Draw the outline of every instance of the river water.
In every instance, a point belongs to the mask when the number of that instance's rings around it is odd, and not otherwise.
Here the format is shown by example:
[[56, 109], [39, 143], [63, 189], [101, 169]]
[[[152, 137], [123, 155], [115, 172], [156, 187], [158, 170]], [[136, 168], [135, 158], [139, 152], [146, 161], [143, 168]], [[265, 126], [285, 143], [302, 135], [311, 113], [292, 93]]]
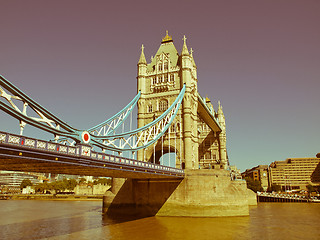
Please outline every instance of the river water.
[[255, 207], [250, 207], [250, 216], [244, 217], [214, 218], [193, 218], [171, 217], [153, 217], [135, 220], [112, 220], [102, 216], [101, 211], [102, 203], [98, 201], [55, 201], [21, 200], [1, 200], [0, 205], [0, 239], [88, 239], [92, 240], [101, 239], [116, 240], [120, 239], [131, 240], [145, 239], [160, 240], [175, 239], [173, 240], [235, 239], [320, 239], [320, 204], [316, 203], [260, 203]]

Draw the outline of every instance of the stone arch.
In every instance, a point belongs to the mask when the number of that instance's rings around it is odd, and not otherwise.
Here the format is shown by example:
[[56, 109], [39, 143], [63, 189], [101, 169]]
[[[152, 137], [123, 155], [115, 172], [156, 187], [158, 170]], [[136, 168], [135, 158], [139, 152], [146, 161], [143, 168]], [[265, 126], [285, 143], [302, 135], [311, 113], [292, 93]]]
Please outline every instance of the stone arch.
[[[174, 143], [170, 143], [170, 148], [169, 145], [166, 143], [164, 143], [162, 151], [162, 144], [161, 140], [159, 140], [155, 148], [155, 150], [153, 145], [147, 148], [147, 150], [145, 150], [145, 154], [146, 154], [145, 158], [147, 162], [151, 162], [153, 163], [155, 159], [155, 162], [156, 164], [160, 164], [160, 158], [164, 155], [168, 153], [176, 153], [176, 158], [179, 158], [180, 160], [180, 150], [178, 146], [177, 145], [176, 149]], [[155, 158], [153, 157], [155, 156]], [[155, 155], [154, 154], [155, 152]]]

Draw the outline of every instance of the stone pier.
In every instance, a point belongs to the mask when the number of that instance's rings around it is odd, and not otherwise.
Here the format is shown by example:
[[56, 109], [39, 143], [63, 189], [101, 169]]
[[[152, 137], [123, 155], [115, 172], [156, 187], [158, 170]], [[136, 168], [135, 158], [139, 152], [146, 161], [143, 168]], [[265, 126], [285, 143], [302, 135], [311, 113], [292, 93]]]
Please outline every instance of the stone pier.
[[115, 179], [112, 189], [105, 194], [103, 201], [103, 209], [104, 213], [110, 216], [133, 216], [137, 217], [160, 216], [177, 216], [200, 217], [240, 216], [249, 215], [249, 205], [256, 204], [256, 194], [246, 188], [246, 182], [241, 180], [231, 181], [229, 170], [200, 169], [202, 170], [185, 170], [185, 177], [183, 180], [179, 179], [163, 179], [159, 180], [151, 179]]

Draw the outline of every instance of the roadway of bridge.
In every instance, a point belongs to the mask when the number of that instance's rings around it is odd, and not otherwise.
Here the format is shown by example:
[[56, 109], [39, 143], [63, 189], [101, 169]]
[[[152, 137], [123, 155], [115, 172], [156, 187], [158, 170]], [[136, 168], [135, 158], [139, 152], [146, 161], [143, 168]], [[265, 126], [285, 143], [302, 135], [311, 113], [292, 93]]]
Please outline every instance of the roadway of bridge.
[[[69, 147], [55, 143], [38, 140], [16, 135], [0, 132], [0, 137], [2, 136], [2, 140], [0, 139], [0, 170], [29, 172], [48, 173], [79, 175], [103, 177], [134, 178], [182, 178], [184, 177], [184, 171], [180, 169], [172, 168], [151, 163], [138, 161], [133, 159], [124, 158], [120, 156], [116, 156], [103, 153], [92, 152], [87, 156], [83, 156], [78, 152], [82, 152], [76, 147]], [[28, 141], [35, 140], [35, 146], [39, 145], [37, 141], [47, 145], [40, 149], [35, 147], [25, 146]], [[55, 149], [48, 150], [48, 144], [55, 145]], [[75, 150], [74, 154], [70, 154], [69, 148]], [[63, 147], [67, 149], [65, 153], [60, 152]], [[10, 139], [16, 139], [11, 144]]]

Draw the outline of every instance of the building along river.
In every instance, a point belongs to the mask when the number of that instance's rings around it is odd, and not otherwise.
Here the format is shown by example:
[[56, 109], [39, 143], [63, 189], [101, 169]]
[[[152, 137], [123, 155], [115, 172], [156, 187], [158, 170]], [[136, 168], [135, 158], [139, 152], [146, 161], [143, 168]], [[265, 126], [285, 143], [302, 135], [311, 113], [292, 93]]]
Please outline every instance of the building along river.
[[116, 240], [120, 239], [133, 240], [143, 239], [162, 240], [170, 239], [174, 240], [232, 239], [320, 239], [320, 204], [316, 203], [260, 203], [256, 206], [250, 208], [250, 216], [242, 217], [198, 218], [168, 217], [152, 217], [134, 220], [124, 219], [112, 220], [101, 215], [101, 201], [67, 201], [15, 200], [1, 200], [0, 205], [0, 239], [77, 239], [109, 239]]

